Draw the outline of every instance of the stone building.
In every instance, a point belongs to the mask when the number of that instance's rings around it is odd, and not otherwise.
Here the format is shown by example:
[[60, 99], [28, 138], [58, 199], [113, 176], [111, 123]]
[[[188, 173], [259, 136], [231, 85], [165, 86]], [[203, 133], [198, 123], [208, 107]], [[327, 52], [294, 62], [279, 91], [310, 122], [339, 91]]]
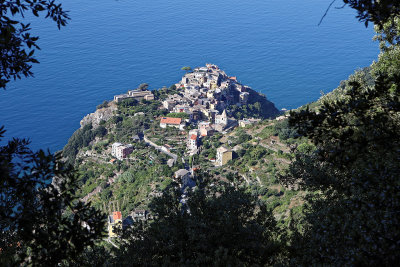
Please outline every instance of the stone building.
[[225, 147], [222, 146], [217, 149], [216, 160], [216, 164], [217, 166], [221, 166], [225, 165], [228, 161], [232, 160], [232, 150], [229, 149]]
[[116, 103], [120, 103], [122, 101], [126, 99], [133, 99], [138, 100], [138, 101], [142, 99], [149, 100], [154, 100], [154, 96], [153, 93], [147, 90], [142, 91], [140, 90], [129, 90], [127, 94], [123, 94], [114, 96], [114, 100]]
[[227, 110], [224, 110], [221, 115], [216, 115], [215, 118], [215, 124], [221, 124], [225, 126], [228, 124], [228, 117], [226, 111]]

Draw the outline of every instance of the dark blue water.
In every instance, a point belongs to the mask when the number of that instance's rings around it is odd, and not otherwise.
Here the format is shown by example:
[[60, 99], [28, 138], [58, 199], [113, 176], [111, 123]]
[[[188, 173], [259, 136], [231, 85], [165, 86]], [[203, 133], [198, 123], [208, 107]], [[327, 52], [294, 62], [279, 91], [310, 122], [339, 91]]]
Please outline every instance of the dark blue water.
[[194, 67], [210, 62], [218, 65], [229, 74], [238, 76], [240, 81], [263, 93], [280, 108], [294, 108], [317, 99], [321, 91], [329, 92], [358, 68], [369, 65], [378, 55], [378, 45], [372, 42], [373, 32], [372, 28], [367, 29], [355, 19], [355, 13], [349, 9], [332, 9], [321, 25], [317, 25], [330, 0], [255, 0], [249, 1], [227, 0], [175, 0], [171, 1], [159, 0], [69, 0], [63, 2], [73, 20], [60, 32], [50, 20], [34, 19], [32, 26], [36, 34], [40, 36], [41, 51], [37, 54], [41, 64], [33, 66], [35, 77], [11, 83], [6, 91], [0, 93], [0, 124], [4, 124], [8, 131], [6, 136], [31, 137], [33, 148], [49, 148], [53, 151], [63, 148], [70, 136], [79, 126], [79, 122], [84, 115], [95, 110], [96, 105], [144, 82], [149, 83], [151, 88], [168, 86], [178, 81], [183, 73], [180, 68], [187, 65]]

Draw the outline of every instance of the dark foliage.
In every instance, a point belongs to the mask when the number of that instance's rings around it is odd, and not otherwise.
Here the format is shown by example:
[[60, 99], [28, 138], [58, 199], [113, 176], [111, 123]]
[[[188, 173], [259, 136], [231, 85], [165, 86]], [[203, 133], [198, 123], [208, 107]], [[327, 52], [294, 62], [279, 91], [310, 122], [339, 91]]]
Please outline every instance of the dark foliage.
[[46, 18], [50, 18], [56, 22], [58, 27], [65, 26], [69, 18], [67, 12], [62, 9], [61, 4], [56, 4], [55, 1], [45, 0], [20, 0], [16, 1], [10, 0], [0, 1], [0, 54], [1, 58], [0, 73], [0, 88], [6, 88], [6, 84], [12, 79], [19, 79], [23, 76], [28, 77], [33, 75], [31, 68], [33, 63], [38, 63], [38, 61], [34, 56], [35, 49], [40, 49], [37, 43], [38, 37], [30, 35], [30, 24], [25, 24], [21, 21], [15, 20], [15, 16], [24, 16], [25, 12], [30, 12], [38, 18], [40, 14], [44, 14]]
[[289, 126], [289, 124], [288, 120], [281, 120], [283, 121], [276, 122], [274, 125], [274, 130], [281, 140], [286, 140], [290, 138], [294, 138], [299, 136], [298, 132], [293, 127]]
[[103, 103], [97, 106], [96, 109], [99, 109], [108, 107], [109, 103], [108, 101], [104, 100]]
[[[66, 146], [64, 147], [63, 152], [63, 156], [67, 158], [69, 164], [73, 165], [76, 156], [80, 148], [82, 148], [88, 146], [89, 144], [93, 139], [95, 135], [92, 130], [92, 126], [91, 124], [87, 124], [82, 128], [78, 129], [70, 138]], [[103, 126], [98, 126], [103, 128], [105, 127]], [[102, 133], [97, 133], [100, 134]]]
[[97, 137], [104, 137], [107, 133], [107, 129], [103, 126], [101, 125], [97, 127], [93, 132], [93, 134]]
[[282, 241], [278, 241], [281, 236], [273, 216], [263, 203], [242, 188], [226, 184], [216, 183], [211, 186], [211, 181], [205, 178], [193, 192], [188, 192], [186, 201], [182, 200], [182, 192], [178, 186], [173, 184], [165, 190], [162, 197], [154, 199], [150, 205], [151, 211], [156, 217], [154, 221], [150, 222], [137, 223], [123, 243], [117, 262], [121, 264], [129, 264], [133, 262], [138, 265], [147, 266], [206, 266], [211, 265], [215, 266], [272, 265], [279, 262], [282, 255]]
[[234, 105], [229, 106], [229, 109], [234, 117], [237, 119], [250, 118], [259, 118], [263, 119], [275, 117], [279, 114], [279, 110], [275, 106], [273, 103], [266, 99], [266, 96], [257, 92], [253, 90], [249, 90], [249, 99], [248, 103], [240, 106]]
[[291, 258], [296, 264], [305, 265], [373, 265], [390, 266], [400, 261], [400, 232], [398, 226], [400, 222], [400, 183], [399, 179], [400, 167], [399, 163], [400, 155], [400, 101], [400, 76], [396, 73], [379, 73], [373, 87], [361, 86], [359, 82], [350, 82], [350, 87], [335, 102], [325, 101], [317, 111], [304, 110], [297, 113], [291, 112], [290, 124], [296, 127], [299, 133], [309, 138], [317, 148], [314, 152], [299, 153], [288, 174], [281, 178], [283, 182], [290, 185], [299, 184], [302, 188], [321, 193], [308, 195], [305, 216], [301, 223], [303, 230], [293, 236]]
[[[72, 170], [64, 167], [60, 160], [59, 156], [54, 156], [43, 151], [33, 152], [28, 148], [29, 140], [12, 139], [7, 145], [0, 147], [0, 174], [1, 178], [0, 189], [0, 229], [1, 233], [0, 244], [0, 265], [29, 265], [54, 266], [65, 263], [74, 264], [79, 264], [81, 254], [86, 247], [93, 245], [95, 240], [101, 238], [105, 220], [102, 214], [89, 206], [79, 201], [75, 196], [77, 177]], [[0, 138], [4, 132], [0, 132]]]
[[400, 2], [396, 0], [343, 0], [344, 3], [357, 11], [358, 14], [357, 17], [360, 21], [364, 22], [366, 27], [370, 21], [376, 25], [382, 26], [386, 22], [390, 20], [395, 16], [400, 15]]

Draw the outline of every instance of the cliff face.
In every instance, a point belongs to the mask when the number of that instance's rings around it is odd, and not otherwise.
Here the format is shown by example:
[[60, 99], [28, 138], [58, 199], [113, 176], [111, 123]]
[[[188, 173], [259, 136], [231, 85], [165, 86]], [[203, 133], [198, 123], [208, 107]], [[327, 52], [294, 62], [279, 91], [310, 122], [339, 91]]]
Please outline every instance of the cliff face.
[[262, 119], [270, 118], [274, 118], [280, 114], [280, 111], [276, 108], [274, 103], [268, 100], [266, 96], [251, 89], [249, 91], [250, 94], [249, 98], [249, 102], [253, 104], [259, 102], [261, 106], [260, 107], [259, 114]]
[[116, 104], [112, 103], [110, 103], [108, 107], [98, 109], [93, 113], [91, 113], [85, 116], [80, 122], [81, 128], [91, 123], [93, 128], [97, 128], [102, 120], [107, 121], [114, 115], [114, 111], [118, 110]]

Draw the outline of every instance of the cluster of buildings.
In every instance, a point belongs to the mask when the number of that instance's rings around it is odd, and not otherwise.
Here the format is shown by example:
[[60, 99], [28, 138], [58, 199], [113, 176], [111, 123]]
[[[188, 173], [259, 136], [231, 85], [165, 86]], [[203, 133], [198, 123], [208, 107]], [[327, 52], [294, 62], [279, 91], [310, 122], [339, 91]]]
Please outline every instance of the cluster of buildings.
[[116, 103], [120, 103], [122, 101], [126, 99], [134, 99], [138, 101], [143, 99], [146, 100], [154, 100], [154, 96], [152, 92], [147, 90], [146, 90], [134, 89], [136, 90], [131, 90], [124, 94], [114, 96], [114, 100]]
[[[216, 65], [207, 63], [205, 67], [196, 68], [190, 73], [184, 75], [179, 83], [175, 84], [176, 87], [182, 89], [182, 94], [169, 95], [163, 102], [163, 107], [171, 113], [186, 113], [188, 119], [161, 117], [160, 124], [160, 128], [173, 127], [183, 130], [187, 123], [197, 126], [196, 129], [189, 131], [187, 142], [187, 148], [190, 154], [194, 154], [198, 152], [199, 142], [202, 137], [212, 135], [216, 132], [224, 132], [228, 129], [239, 125], [242, 127], [260, 121], [256, 119], [246, 119], [238, 121], [228, 115], [227, 108], [231, 105], [243, 105], [248, 103], [250, 87], [245, 86], [238, 82], [236, 77], [230, 77]], [[217, 154], [216, 164], [222, 166], [232, 158], [232, 152], [224, 148]]]
[[[162, 102], [163, 108], [167, 109], [169, 113], [185, 113], [184, 118], [168, 117], [169, 116], [160, 118], [160, 128], [174, 127], [183, 131], [187, 124], [195, 125], [196, 127], [189, 131], [187, 142], [187, 149], [191, 155], [198, 153], [201, 137], [210, 136], [217, 132], [223, 132], [238, 125], [242, 127], [260, 121], [255, 119], [246, 119], [238, 121], [228, 115], [227, 108], [231, 105], [243, 105], [248, 103], [249, 99], [249, 87], [243, 85], [238, 82], [236, 77], [230, 77], [216, 65], [207, 63], [205, 67], [194, 68], [193, 72], [187, 73], [183, 76], [181, 81], [175, 85], [182, 93], [171, 95]], [[108, 218], [108, 229], [109, 237], [116, 237], [116, 229], [123, 229], [123, 227], [137, 220], [145, 220], [149, 218], [149, 213], [145, 210], [135, 210], [131, 215], [123, 220], [121, 212], [117, 211], [113, 212]], [[126, 99], [145, 100], [153, 100], [154, 96], [150, 91], [137, 89], [123, 94], [114, 96], [114, 100], [117, 104]], [[194, 175], [193, 170], [181, 169], [174, 173], [175, 179], [180, 183], [183, 190], [188, 187], [191, 188], [195, 186]], [[133, 151], [133, 146], [130, 144], [114, 143], [112, 146], [112, 156], [120, 160], [127, 158]], [[217, 150], [215, 162], [217, 166], [222, 166], [228, 163], [232, 158], [232, 150], [221, 145]], [[174, 162], [172, 158], [168, 165], [172, 166]], [[140, 140], [140, 138], [135, 136], [134, 140]], [[134, 116], [144, 115], [138, 113]]]
[[198, 129], [202, 132], [202, 136], [209, 135], [216, 131], [221, 132], [230, 127], [237, 126], [238, 122], [234, 119], [229, 117], [226, 109], [231, 105], [243, 105], [248, 103], [250, 87], [245, 86], [238, 82], [236, 77], [230, 77], [216, 65], [212, 64], [206, 64], [206, 66], [196, 68], [191, 72], [184, 75], [179, 83], [175, 84], [176, 87], [182, 89], [182, 94], [169, 95], [163, 102], [163, 107], [171, 113], [184, 113], [188, 114], [188, 119], [179, 122], [162, 118], [159, 125], [164, 128], [168, 126], [180, 128], [184, 127], [186, 123], [194, 123], [198, 125]]

